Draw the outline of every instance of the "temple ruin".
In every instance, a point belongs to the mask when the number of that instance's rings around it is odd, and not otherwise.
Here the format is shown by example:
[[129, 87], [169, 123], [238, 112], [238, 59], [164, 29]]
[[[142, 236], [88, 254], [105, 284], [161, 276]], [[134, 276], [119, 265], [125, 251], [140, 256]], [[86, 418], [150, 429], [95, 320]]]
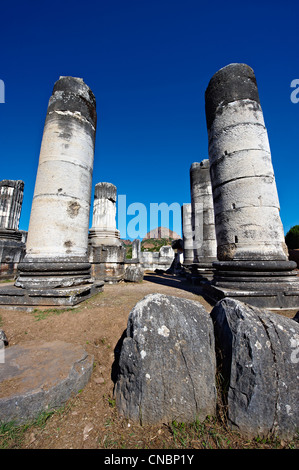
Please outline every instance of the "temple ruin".
[[211, 79], [205, 93], [206, 116], [208, 135], [210, 170], [214, 204], [218, 262], [213, 263], [215, 270], [212, 284], [207, 291], [215, 301], [228, 296], [260, 307], [275, 308], [289, 308], [299, 306], [299, 279], [295, 270], [297, 264], [288, 260], [288, 251], [285, 243], [283, 228], [279, 213], [280, 209], [267, 132], [260, 103], [256, 80], [253, 70], [245, 64], [230, 64], [217, 72]]
[[100, 279], [110, 283], [118, 282], [124, 279], [124, 264], [126, 251], [120, 239], [120, 233], [116, 226], [116, 210], [117, 190], [116, 186], [110, 183], [101, 182], [95, 185], [93, 212], [92, 226], [89, 232], [89, 258], [92, 268], [92, 276], [96, 279]]
[[22, 206], [24, 189], [24, 182], [20, 180], [2, 180], [0, 183], [0, 267], [0, 279], [10, 279], [16, 274], [18, 264], [23, 258], [25, 254], [25, 245], [22, 231], [19, 231], [19, 224]]
[[49, 102], [42, 141], [30, 218], [26, 248], [26, 255], [18, 267], [18, 274], [13, 294], [2, 289], [0, 293], [0, 302], [50, 305], [72, 305], [100, 290], [104, 282], [94, 283], [91, 274], [91, 266], [88, 260], [88, 233], [96, 124], [97, 118], [95, 97], [90, 89], [81, 78], [61, 77], [54, 85], [53, 92]]

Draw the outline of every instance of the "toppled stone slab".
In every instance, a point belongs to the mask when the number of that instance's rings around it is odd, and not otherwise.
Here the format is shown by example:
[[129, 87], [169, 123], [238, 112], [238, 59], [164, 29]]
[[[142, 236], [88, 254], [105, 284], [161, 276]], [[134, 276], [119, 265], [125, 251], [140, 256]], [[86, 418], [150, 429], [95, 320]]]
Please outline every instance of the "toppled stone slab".
[[98, 280], [92, 283], [78, 286], [55, 288], [24, 288], [14, 286], [0, 287], [0, 305], [10, 305], [19, 306], [23, 305], [34, 306], [74, 306], [96, 294], [103, 291], [104, 285], [104, 281]]
[[150, 294], [136, 304], [129, 316], [126, 335], [122, 345], [119, 361], [119, 369], [115, 387], [115, 395], [117, 407], [120, 414], [142, 424], [169, 423], [175, 420], [183, 422], [192, 422], [197, 418], [203, 421], [206, 416], [215, 414], [216, 400], [215, 371], [216, 363], [214, 345], [213, 325], [210, 316], [200, 303], [185, 299], [161, 294]]
[[143, 281], [144, 273], [143, 269], [141, 267], [133, 266], [127, 266], [125, 269], [124, 280], [128, 282], [139, 282]]
[[49, 411], [60, 407], [72, 396], [85, 386], [91, 375], [93, 364], [93, 357], [86, 353], [82, 346], [66, 343], [61, 341], [43, 342], [33, 341], [5, 348], [5, 362], [0, 365], [0, 423], [13, 421], [17, 424], [21, 424], [36, 418], [42, 411]]
[[257, 308], [233, 299], [224, 299], [217, 303], [211, 313], [214, 322], [215, 336], [217, 349], [221, 350], [222, 372], [227, 388], [228, 421], [231, 427], [248, 436], [263, 436], [276, 435], [286, 438], [293, 438], [299, 428], [299, 325], [294, 320], [281, 315]]

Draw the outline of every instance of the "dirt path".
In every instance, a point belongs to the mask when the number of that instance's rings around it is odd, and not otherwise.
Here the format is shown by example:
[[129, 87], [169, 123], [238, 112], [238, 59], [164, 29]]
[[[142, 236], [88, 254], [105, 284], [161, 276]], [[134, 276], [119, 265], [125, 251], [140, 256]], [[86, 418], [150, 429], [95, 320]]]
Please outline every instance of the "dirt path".
[[118, 418], [114, 405], [111, 372], [115, 357], [114, 350], [126, 327], [128, 316], [133, 306], [147, 294], [158, 292], [199, 301], [210, 311], [211, 307], [204, 299], [196, 294], [196, 289], [186, 282], [175, 277], [154, 275], [146, 275], [144, 282], [138, 284], [122, 283], [115, 285], [106, 285], [103, 292], [71, 309], [55, 309], [39, 308], [30, 312], [0, 308], [1, 327], [5, 332], [9, 341], [9, 346], [23, 342], [35, 340], [59, 340], [82, 345], [86, 351], [94, 356], [94, 369], [90, 381], [81, 393], [69, 402], [64, 410], [51, 416], [43, 429], [37, 429], [26, 434], [23, 448], [73, 448], [77, 449], [122, 446], [142, 447], [156, 439], [157, 445], [161, 447], [161, 441], [166, 442], [168, 436], [163, 436], [163, 432], [153, 428], [154, 436], [149, 428], [145, 429], [135, 425], [128, 426], [128, 422]]

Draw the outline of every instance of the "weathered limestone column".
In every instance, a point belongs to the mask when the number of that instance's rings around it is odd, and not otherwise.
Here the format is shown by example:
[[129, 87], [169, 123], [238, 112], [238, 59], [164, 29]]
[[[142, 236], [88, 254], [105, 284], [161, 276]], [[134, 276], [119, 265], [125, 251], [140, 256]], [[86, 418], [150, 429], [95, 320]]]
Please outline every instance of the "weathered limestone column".
[[18, 230], [21, 211], [23, 199], [24, 187], [24, 182], [20, 180], [15, 181], [13, 180], [2, 180], [0, 183], [0, 229]]
[[210, 270], [213, 262], [217, 260], [216, 254], [217, 250], [214, 216], [212, 189], [209, 168], [209, 160], [207, 159], [200, 162], [195, 162], [191, 165], [190, 170], [191, 203], [192, 209], [192, 224], [194, 232], [194, 263], [196, 263], [199, 269], [205, 270], [206, 269]]
[[194, 242], [193, 238], [192, 221], [192, 209], [191, 204], [183, 204], [181, 208], [182, 220], [182, 224], [183, 246], [183, 265], [186, 266], [193, 264], [194, 260], [194, 248], [193, 244]]
[[114, 244], [119, 245], [120, 234], [116, 227], [116, 210], [117, 190], [116, 186], [110, 183], [101, 182], [95, 185], [92, 227], [89, 232], [89, 238], [94, 246], [105, 244], [113, 245]]
[[237, 296], [244, 292], [244, 301], [271, 308], [291, 306], [298, 303], [298, 280], [293, 270], [296, 264], [288, 261], [288, 254], [284, 239], [283, 228], [279, 213], [280, 208], [272, 163], [268, 137], [259, 98], [255, 76], [253, 70], [245, 64], [231, 64], [217, 72], [210, 81], [205, 94], [207, 127], [208, 131], [210, 170], [213, 193], [217, 242], [217, 256], [219, 261], [214, 263], [216, 269], [213, 284], [219, 287], [222, 296]]
[[2, 279], [11, 278], [15, 275], [18, 263], [22, 260], [25, 254], [25, 245], [22, 241], [22, 233], [18, 230], [23, 198], [24, 186], [24, 182], [20, 180], [4, 180], [0, 182], [0, 263], [1, 267], [0, 272], [0, 276]]
[[124, 265], [125, 249], [120, 239], [120, 233], [116, 226], [116, 210], [117, 190], [116, 186], [110, 183], [102, 182], [95, 185], [92, 227], [89, 232], [89, 259], [91, 263], [93, 276], [97, 279], [102, 279], [107, 282], [111, 283], [120, 281], [123, 277], [124, 271]]
[[81, 78], [61, 77], [54, 85], [53, 92], [49, 102], [42, 141], [28, 233], [26, 258], [19, 266], [19, 277], [15, 286], [26, 287], [60, 287], [78, 285], [90, 281], [90, 266], [87, 255], [88, 245], [88, 232], [95, 140], [97, 115], [95, 97], [90, 89]]

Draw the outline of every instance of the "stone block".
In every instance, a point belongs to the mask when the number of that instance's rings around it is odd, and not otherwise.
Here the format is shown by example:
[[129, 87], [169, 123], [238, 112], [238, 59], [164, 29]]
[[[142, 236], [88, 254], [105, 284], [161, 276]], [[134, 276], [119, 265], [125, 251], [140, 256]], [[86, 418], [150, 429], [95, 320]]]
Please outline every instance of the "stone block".
[[121, 348], [119, 363], [119, 370], [115, 388], [116, 403], [119, 413], [129, 419], [144, 424], [170, 423], [174, 420], [184, 422], [192, 422], [197, 418], [203, 421], [207, 416], [215, 413], [216, 400], [214, 335], [212, 321], [209, 315], [200, 303], [185, 299], [159, 294], [150, 294], [136, 304], [129, 316], [126, 335]]
[[125, 281], [130, 282], [140, 282], [142, 281], [144, 276], [144, 272], [142, 268], [139, 266], [128, 266], [125, 268], [124, 279]]

